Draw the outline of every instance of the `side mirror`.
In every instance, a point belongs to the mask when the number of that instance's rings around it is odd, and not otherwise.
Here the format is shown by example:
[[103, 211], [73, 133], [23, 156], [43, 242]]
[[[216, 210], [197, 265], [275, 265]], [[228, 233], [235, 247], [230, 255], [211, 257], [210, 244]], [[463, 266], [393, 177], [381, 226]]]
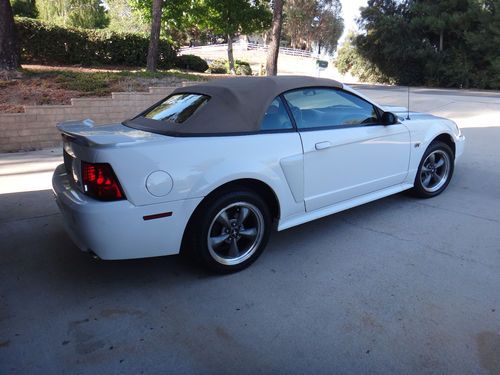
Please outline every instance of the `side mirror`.
[[398, 123], [398, 117], [392, 113], [390, 112], [384, 112], [381, 119], [383, 125], [390, 125]]

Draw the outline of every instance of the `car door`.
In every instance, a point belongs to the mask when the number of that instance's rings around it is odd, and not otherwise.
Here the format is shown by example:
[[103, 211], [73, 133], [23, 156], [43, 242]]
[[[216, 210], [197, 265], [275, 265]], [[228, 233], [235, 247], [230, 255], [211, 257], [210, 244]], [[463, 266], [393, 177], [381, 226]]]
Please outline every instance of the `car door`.
[[304, 154], [304, 194], [306, 211], [311, 211], [359, 196], [402, 183], [407, 175], [410, 153], [410, 135], [408, 130], [403, 124], [381, 125], [379, 113], [372, 104], [353, 94], [340, 89], [322, 88], [305, 88], [288, 92], [284, 95], [294, 119], [302, 141]]

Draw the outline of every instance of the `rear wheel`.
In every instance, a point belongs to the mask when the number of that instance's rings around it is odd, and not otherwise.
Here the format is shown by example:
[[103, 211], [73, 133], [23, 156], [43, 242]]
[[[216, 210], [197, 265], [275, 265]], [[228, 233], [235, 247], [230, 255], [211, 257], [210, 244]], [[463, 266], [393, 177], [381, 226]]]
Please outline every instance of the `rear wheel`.
[[198, 208], [189, 226], [185, 245], [192, 256], [193, 256], [205, 266], [217, 272], [226, 273], [238, 271], [247, 267], [258, 258], [266, 246], [270, 233], [271, 219], [269, 210], [263, 200], [256, 194], [251, 191], [240, 190], [233, 192], [228, 192], [208, 201]]
[[433, 197], [439, 194], [446, 189], [452, 177], [454, 169], [454, 156], [452, 151], [448, 145], [442, 142], [437, 141], [430, 144], [421, 161], [415, 179], [413, 191], [418, 197], [427, 198]]

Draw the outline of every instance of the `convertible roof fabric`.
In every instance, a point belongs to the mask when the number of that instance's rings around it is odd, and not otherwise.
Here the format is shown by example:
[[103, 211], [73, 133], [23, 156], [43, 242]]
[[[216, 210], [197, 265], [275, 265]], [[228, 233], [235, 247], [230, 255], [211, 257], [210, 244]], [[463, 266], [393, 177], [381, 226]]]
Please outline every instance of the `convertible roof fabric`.
[[132, 127], [175, 136], [230, 134], [258, 132], [265, 112], [275, 97], [286, 91], [306, 87], [322, 87], [343, 88], [342, 83], [330, 79], [301, 76], [274, 76], [272, 77], [239, 77], [215, 80], [200, 84], [177, 88], [172, 94], [187, 93], [192, 93], [208, 95], [210, 100], [185, 121], [181, 124], [172, 122], [152, 120], [139, 116], [124, 123]]

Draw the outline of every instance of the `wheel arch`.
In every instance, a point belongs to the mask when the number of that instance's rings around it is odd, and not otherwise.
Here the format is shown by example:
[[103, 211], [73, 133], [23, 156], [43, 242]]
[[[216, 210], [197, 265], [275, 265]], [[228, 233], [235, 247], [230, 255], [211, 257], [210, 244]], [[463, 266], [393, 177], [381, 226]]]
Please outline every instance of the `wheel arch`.
[[[260, 196], [268, 206], [272, 217], [277, 224], [281, 214], [280, 202], [276, 193], [268, 184], [260, 180], [253, 178], [241, 178], [226, 182], [215, 188], [208, 194], [201, 201], [194, 210], [191, 215], [184, 230], [182, 244], [184, 244], [186, 240], [186, 236], [194, 219], [208, 202], [209, 202], [216, 197], [222, 194], [239, 189], [251, 190]], [[181, 246], [182, 249], [185, 246]]]
[[453, 152], [453, 157], [455, 157], [456, 151], [456, 146], [452, 136], [450, 134], [446, 133], [441, 133], [433, 138], [429, 145], [434, 142], [437, 141], [443, 142], [449, 146]]

